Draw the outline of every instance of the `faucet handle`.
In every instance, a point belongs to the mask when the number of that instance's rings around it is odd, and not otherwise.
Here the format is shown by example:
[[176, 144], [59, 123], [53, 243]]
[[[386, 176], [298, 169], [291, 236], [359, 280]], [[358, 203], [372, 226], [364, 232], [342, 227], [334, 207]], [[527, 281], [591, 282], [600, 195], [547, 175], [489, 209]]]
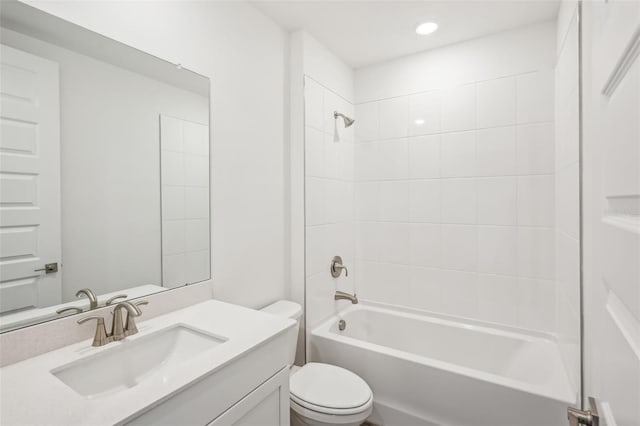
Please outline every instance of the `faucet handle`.
[[122, 298], [126, 299], [128, 296], [125, 294], [118, 294], [120, 295], [116, 295], [110, 298], [105, 302], [105, 306], [109, 306], [110, 305], [117, 300]]
[[[139, 316], [143, 313], [140, 309], [140, 314], [136, 315], [131, 315], [131, 312], [128, 312], [125, 325], [124, 330], [125, 335], [132, 335], [137, 333], [138, 331], [135, 321], [135, 316]], [[144, 299], [133, 304], [137, 307], [144, 305], [148, 305], [150, 303]]]
[[79, 313], [83, 312], [83, 309], [79, 307], [72, 306], [68, 306], [68, 307], [57, 309], [56, 312], [57, 314], [61, 314], [72, 311], [76, 311], [73, 313]]
[[346, 271], [345, 272], [345, 277], [348, 277], [348, 271], [347, 267], [343, 265], [342, 259], [341, 256], [334, 256], [332, 260], [330, 271], [331, 271], [331, 275], [335, 278], [338, 278], [341, 274], [342, 270]]
[[105, 345], [111, 341], [106, 331], [105, 323], [103, 317], [97, 316], [90, 316], [81, 319], [76, 322], [79, 324], [83, 324], [91, 320], [95, 320], [97, 321], [95, 334], [92, 346], [96, 347]]

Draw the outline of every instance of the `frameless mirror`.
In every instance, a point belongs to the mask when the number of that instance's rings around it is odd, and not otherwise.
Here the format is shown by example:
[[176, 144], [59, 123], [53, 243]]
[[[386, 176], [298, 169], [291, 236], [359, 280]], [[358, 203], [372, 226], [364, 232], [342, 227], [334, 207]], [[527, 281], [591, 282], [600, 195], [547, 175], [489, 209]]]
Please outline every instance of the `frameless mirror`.
[[0, 331], [6, 331], [204, 280], [210, 279], [209, 79], [198, 74], [17, 2], [6, 2], [1, 12], [0, 132]]

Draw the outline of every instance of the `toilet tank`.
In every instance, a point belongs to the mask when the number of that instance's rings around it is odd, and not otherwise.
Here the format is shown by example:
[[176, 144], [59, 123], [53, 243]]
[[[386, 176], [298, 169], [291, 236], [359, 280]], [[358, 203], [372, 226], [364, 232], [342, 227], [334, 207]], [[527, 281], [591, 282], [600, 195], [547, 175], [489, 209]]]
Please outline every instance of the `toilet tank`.
[[302, 313], [302, 309], [300, 305], [294, 302], [285, 300], [280, 300], [261, 309], [262, 312], [266, 312], [275, 315], [292, 319], [296, 321], [296, 328], [295, 333], [290, 333], [290, 341], [288, 342], [289, 348], [289, 365], [294, 365], [300, 324], [300, 320]]

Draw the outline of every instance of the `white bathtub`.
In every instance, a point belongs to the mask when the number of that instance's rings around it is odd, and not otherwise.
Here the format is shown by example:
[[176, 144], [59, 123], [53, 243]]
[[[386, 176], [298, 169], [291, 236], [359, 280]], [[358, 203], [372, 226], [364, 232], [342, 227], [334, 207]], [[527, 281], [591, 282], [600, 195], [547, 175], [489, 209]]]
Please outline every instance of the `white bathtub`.
[[[342, 366], [354, 372], [368, 382], [374, 392], [374, 411], [369, 421], [387, 426], [439, 425], [456, 426], [566, 426], [566, 407], [576, 401], [576, 394], [570, 384], [562, 362], [557, 344], [551, 335], [531, 333], [505, 327], [484, 324], [470, 320], [454, 320], [424, 312], [375, 304], [360, 304], [351, 306], [312, 331], [310, 359]], [[346, 320], [346, 330], [338, 331], [338, 319]]]

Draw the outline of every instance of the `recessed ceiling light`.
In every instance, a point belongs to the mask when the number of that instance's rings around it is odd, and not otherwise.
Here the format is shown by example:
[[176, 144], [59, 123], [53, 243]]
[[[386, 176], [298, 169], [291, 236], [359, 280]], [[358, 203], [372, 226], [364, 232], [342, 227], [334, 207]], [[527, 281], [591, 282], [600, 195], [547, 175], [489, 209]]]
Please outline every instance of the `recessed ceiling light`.
[[423, 119], [415, 119], [414, 122], [416, 125], [420, 126], [424, 124], [425, 122], [425, 120]]
[[426, 35], [430, 34], [434, 32], [438, 29], [438, 24], [434, 22], [424, 22], [426, 23], [422, 23], [416, 27], [416, 33], [420, 35]]

